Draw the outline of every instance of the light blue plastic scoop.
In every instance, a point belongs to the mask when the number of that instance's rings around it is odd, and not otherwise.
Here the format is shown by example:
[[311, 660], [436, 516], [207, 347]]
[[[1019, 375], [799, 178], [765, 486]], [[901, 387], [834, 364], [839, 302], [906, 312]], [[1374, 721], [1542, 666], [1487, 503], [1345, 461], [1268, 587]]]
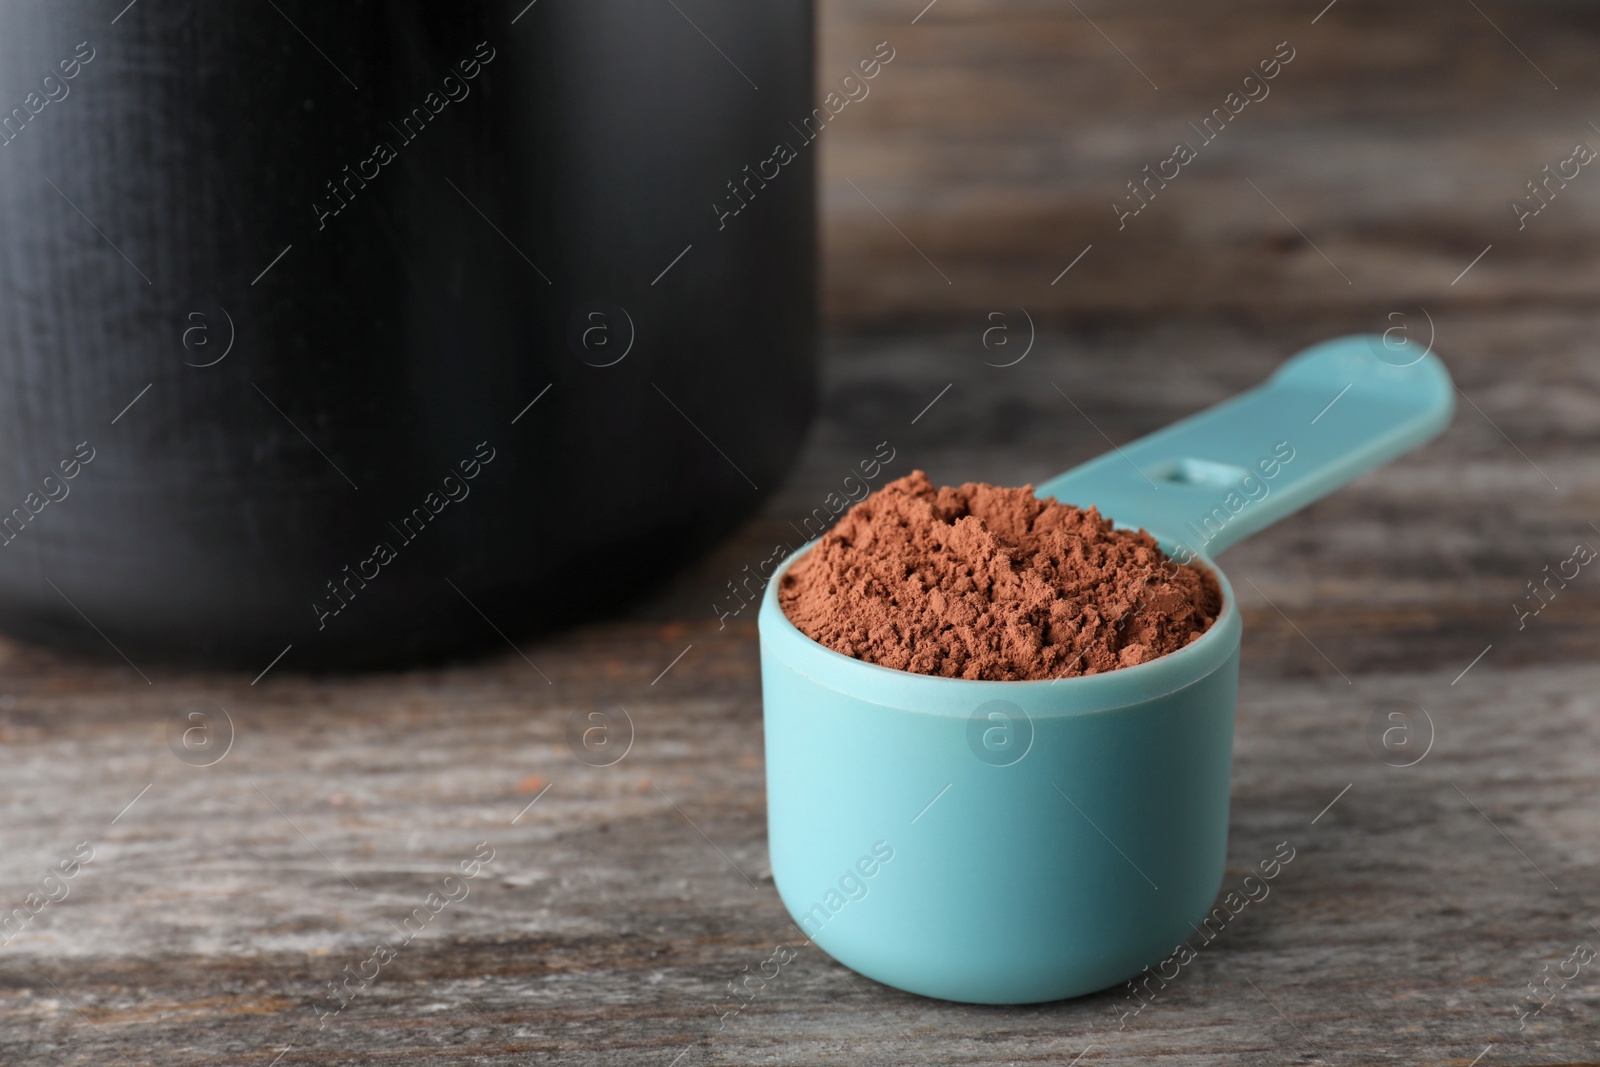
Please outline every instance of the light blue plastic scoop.
[[1233, 590], [1211, 556], [1442, 431], [1453, 411], [1453, 386], [1440, 360], [1417, 345], [1374, 335], [1328, 341], [1298, 354], [1261, 386], [1044, 483], [1036, 493], [1100, 511], [1121, 526], [1146, 528], [1172, 556], [1214, 570], [1224, 592], [1223, 612], [1205, 635], [1181, 650], [1138, 666], [1053, 681], [1000, 682], [947, 679], [882, 668], [836, 653], [801, 634], [782, 613], [775, 596], [790, 556], [769, 585], [759, 615], [772, 872], [782, 900], [805, 934], [834, 958], [876, 981], [927, 996], [979, 1003], [1025, 1003], [1075, 996], [1116, 984], [1167, 958], [1211, 918], [1226, 858], [1233, 723], [1241, 623]]

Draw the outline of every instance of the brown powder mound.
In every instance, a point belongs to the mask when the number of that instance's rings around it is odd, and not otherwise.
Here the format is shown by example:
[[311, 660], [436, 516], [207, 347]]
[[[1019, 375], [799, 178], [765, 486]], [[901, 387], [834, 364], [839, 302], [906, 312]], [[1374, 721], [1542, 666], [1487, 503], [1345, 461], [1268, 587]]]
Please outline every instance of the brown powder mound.
[[833, 650], [870, 663], [916, 673], [980, 680], [1039, 680], [1096, 673], [1139, 664], [1181, 648], [1207, 631], [1222, 609], [1221, 587], [1210, 572], [1170, 561], [1149, 533], [1113, 529], [1097, 512], [1034, 497], [1032, 487], [1002, 488], [979, 483], [937, 489], [920, 469], [879, 489], [850, 509], [783, 577], [777, 594], [783, 611], [801, 632]]

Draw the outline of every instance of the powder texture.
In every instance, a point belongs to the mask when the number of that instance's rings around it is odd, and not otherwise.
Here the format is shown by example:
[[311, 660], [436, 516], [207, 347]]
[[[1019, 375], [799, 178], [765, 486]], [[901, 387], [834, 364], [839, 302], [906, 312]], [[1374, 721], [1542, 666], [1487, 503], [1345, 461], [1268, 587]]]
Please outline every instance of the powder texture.
[[1145, 531], [1117, 530], [1097, 512], [1034, 497], [1032, 487], [1005, 488], [973, 483], [937, 489], [921, 470], [885, 485], [850, 509], [829, 533], [785, 572], [777, 592], [781, 608], [799, 630], [828, 648], [867, 662], [915, 673], [984, 680], [1037, 680], [1092, 674], [1143, 663], [1181, 648], [1203, 634], [1219, 616], [1222, 604], [1220, 585], [1209, 571], [1171, 561]]

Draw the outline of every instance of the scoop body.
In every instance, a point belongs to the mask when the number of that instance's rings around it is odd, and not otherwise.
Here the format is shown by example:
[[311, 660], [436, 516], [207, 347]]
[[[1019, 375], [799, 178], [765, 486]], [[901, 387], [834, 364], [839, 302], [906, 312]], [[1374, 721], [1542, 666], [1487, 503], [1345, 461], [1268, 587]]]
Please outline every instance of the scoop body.
[[1025, 1003], [1077, 996], [1116, 984], [1169, 957], [1211, 914], [1226, 862], [1233, 727], [1242, 621], [1233, 588], [1211, 556], [1440, 432], [1453, 412], [1453, 386], [1439, 359], [1419, 344], [1359, 335], [1314, 346], [1292, 359], [1263, 385], [1042, 484], [1036, 493], [1080, 506], [1096, 505], [1120, 526], [1147, 528], [1173, 558], [1212, 570], [1223, 589], [1222, 613], [1202, 637], [1175, 653], [1129, 668], [1050, 681], [1000, 682], [942, 678], [883, 668], [831, 651], [794, 628], [777, 603], [782, 574], [809, 546], [787, 559], [767, 588], [759, 616], [772, 872], [783, 903], [804, 934], [835, 958], [874, 980], [926, 996], [980, 1003]]

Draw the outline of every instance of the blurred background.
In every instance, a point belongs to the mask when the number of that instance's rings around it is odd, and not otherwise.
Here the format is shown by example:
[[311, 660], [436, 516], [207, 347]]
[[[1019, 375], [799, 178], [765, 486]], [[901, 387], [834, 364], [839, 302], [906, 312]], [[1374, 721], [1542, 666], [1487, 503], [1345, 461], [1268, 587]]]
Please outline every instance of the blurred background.
[[[1314, 314], [1374, 326], [1396, 302], [1420, 302], [1433, 311], [1496, 307], [1570, 307], [1591, 293], [1593, 268], [1584, 252], [1596, 221], [1595, 201], [1576, 181], [1559, 213], [1532, 219], [1521, 233], [1507, 201], [1597, 133], [1587, 61], [1600, 21], [1587, 4], [1430, 2], [1395, 6], [1340, 0], [1320, 14], [1316, 3], [1217, 2], [1090, 5], [938, 0], [911, 26], [901, 3], [822, 1], [818, 91], [848, 71], [858, 52], [886, 39], [898, 55], [867, 101], [847, 108], [822, 144], [824, 319], [835, 330], [871, 329], [918, 320], [980, 325], [986, 312], [1020, 303], [1052, 323], [1140, 322], [1152, 312], [1293, 325]], [[1135, 206], [1125, 185], [1170, 156], [1179, 140], [1201, 146], [1196, 128], [1284, 41], [1294, 53], [1263, 100], [1248, 104], [1145, 211], [1119, 231], [1113, 202]], [[1499, 246], [1456, 285], [1458, 273], [1492, 241]], [[1094, 250], [1055, 285], [1050, 283], [1090, 243]]]

